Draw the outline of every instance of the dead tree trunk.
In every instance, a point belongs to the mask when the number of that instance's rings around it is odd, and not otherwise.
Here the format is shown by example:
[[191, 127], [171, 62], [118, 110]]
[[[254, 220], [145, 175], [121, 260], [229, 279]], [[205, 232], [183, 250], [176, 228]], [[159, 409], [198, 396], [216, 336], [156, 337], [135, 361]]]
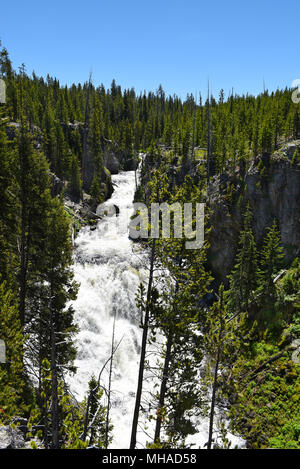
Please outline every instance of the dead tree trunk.
[[26, 176], [28, 169], [28, 152], [27, 145], [28, 147], [27, 137], [25, 134], [26, 131], [22, 122], [21, 137], [20, 135], [19, 152], [20, 176], [20, 191], [21, 213], [21, 229], [20, 252], [20, 264], [19, 287], [19, 312], [21, 325], [24, 326], [25, 322], [25, 305], [26, 297], [27, 277], [28, 255], [28, 236], [26, 233], [28, 229], [27, 224], [27, 185]]
[[51, 392], [52, 396], [51, 417], [51, 446], [54, 450], [59, 448], [59, 422], [58, 395], [58, 391], [57, 368], [56, 345], [55, 322], [54, 317], [54, 313], [52, 304], [53, 294], [52, 288], [51, 286], [49, 306], [50, 314], [50, 330], [51, 352], [51, 385], [52, 383]]
[[214, 377], [212, 393], [211, 404], [210, 412], [209, 425], [209, 434], [208, 438], [207, 449], [211, 449], [212, 443], [213, 429], [214, 419], [215, 405], [216, 401], [216, 397], [218, 382], [217, 383], [220, 359], [221, 353], [221, 346], [219, 345], [218, 347], [217, 356], [214, 373]]
[[[157, 441], [160, 437], [161, 428], [162, 424], [162, 419], [161, 412], [165, 404], [165, 400], [167, 389], [167, 385], [169, 377], [169, 371], [171, 359], [171, 355], [174, 338], [174, 334], [172, 332], [170, 328], [167, 338], [166, 352], [163, 371], [163, 375], [161, 383], [159, 399], [158, 407], [157, 412], [157, 417], [155, 429], [154, 441]], [[176, 281], [175, 290], [175, 298], [178, 291], [179, 286], [178, 285], [178, 281]], [[181, 267], [182, 263], [182, 258], [180, 258], [179, 267]]]
[[90, 189], [89, 188], [89, 176], [88, 174], [90, 162], [89, 159], [87, 140], [88, 135], [89, 117], [89, 101], [90, 97], [91, 79], [91, 74], [90, 74], [87, 91], [85, 111], [85, 116], [83, 134], [82, 162], [83, 188], [86, 190]]
[[106, 419], [105, 432], [105, 449], [109, 448], [108, 447], [109, 433], [109, 417], [111, 401], [111, 386], [112, 378], [113, 362], [114, 348], [115, 332], [116, 312], [116, 310], [114, 314], [113, 327], [112, 338], [111, 353], [111, 357], [109, 373], [108, 392], [107, 391], [108, 396], [107, 407]]
[[157, 412], [157, 416], [155, 430], [154, 441], [160, 440], [160, 435], [162, 423], [162, 419], [161, 412], [163, 408], [165, 403], [165, 399], [167, 388], [167, 384], [169, 376], [169, 369], [171, 358], [171, 353], [173, 342], [173, 335], [174, 334], [170, 333], [167, 340], [166, 354], [164, 363], [163, 374], [161, 384], [159, 400]]
[[148, 285], [147, 292], [147, 301], [145, 311], [145, 315], [144, 319], [141, 352], [139, 370], [137, 390], [136, 397], [133, 419], [131, 436], [130, 449], [135, 449], [136, 445], [137, 431], [139, 415], [141, 401], [145, 363], [147, 340], [149, 324], [150, 308], [151, 293], [152, 289], [153, 277], [154, 266], [155, 252], [155, 239], [153, 239], [152, 244], [150, 262], [150, 268]]
[[223, 310], [223, 289], [220, 293], [219, 304], [219, 310], [220, 326], [217, 338], [217, 354], [215, 366], [212, 393], [210, 412], [209, 425], [209, 434], [208, 438], [207, 449], [211, 449], [212, 443], [213, 429], [215, 409], [217, 393], [218, 383], [218, 375], [223, 345], [224, 336], [224, 331], [226, 324], [222, 318]]
[[207, 182], [209, 182], [210, 175], [211, 155], [211, 125], [210, 106], [210, 96], [209, 83], [208, 86], [208, 91], [207, 110]]

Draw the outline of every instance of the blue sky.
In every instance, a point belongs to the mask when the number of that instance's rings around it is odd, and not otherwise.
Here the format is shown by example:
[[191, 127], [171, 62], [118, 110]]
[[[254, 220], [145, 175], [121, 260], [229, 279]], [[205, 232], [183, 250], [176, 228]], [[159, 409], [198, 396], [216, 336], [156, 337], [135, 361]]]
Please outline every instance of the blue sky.
[[92, 69], [94, 83], [109, 86], [113, 78], [124, 88], [134, 87], [137, 92], [156, 89], [161, 82], [167, 94], [175, 93], [184, 98], [187, 93], [206, 93], [208, 77], [216, 96], [222, 87], [227, 95], [232, 86], [237, 93], [260, 93], [263, 88], [263, 80], [269, 90], [291, 86], [292, 81], [300, 77], [299, 18], [300, 0], [239, 0], [159, 0], [118, 0], [108, 1], [98, 0], [72, 1], [68, 0], [34, 1], [16, 0], [12, 2], [2, 2], [0, 9], [0, 39], [9, 52], [15, 69], [25, 62], [28, 73], [34, 70], [37, 75], [45, 76], [49, 74], [57, 77], [62, 85], [86, 81]]

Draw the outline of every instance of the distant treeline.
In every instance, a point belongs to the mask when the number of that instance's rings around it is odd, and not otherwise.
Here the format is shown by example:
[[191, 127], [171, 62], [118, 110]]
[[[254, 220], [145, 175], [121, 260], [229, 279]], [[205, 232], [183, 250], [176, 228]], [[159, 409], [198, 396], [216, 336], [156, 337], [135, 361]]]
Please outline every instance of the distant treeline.
[[[110, 89], [106, 89], [103, 85], [96, 87], [89, 81], [83, 84], [62, 87], [57, 79], [48, 75], [46, 79], [39, 77], [34, 73], [30, 77], [22, 66], [18, 73], [13, 69], [7, 50], [3, 48], [0, 57], [0, 72], [6, 83], [8, 115], [11, 121], [19, 121], [21, 114], [21, 101], [24, 100], [24, 108], [29, 124], [39, 128], [43, 137], [43, 148], [52, 170], [61, 178], [70, 179], [76, 165], [74, 157], [81, 168], [84, 127], [88, 125], [90, 149], [99, 166], [103, 165], [99, 143], [101, 137], [114, 141], [128, 157], [133, 157], [141, 150], [147, 150], [150, 145], [162, 144], [177, 156], [185, 158], [200, 158], [204, 156], [209, 141], [209, 149], [215, 170], [221, 171], [229, 159], [234, 165], [238, 159], [248, 159], [253, 155], [271, 152], [278, 148], [283, 139], [298, 138], [300, 131], [300, 120], [299, 107], [291, 101], [291, 88], [270, 93], [266, 91], [256, 97], [249, 95], [238, 96], [233, 93], [225, 99], [224, 90], [220, 91], [218, 98], [199, 95], [197, 101], [191, 93], [183, 102], [178, 96], [167, 96], [161, 86], [154, 92], [136, 94], [134, 88], [122, 90], [113, 79]], [[74, 126], [69, 124], [82, 123]]]

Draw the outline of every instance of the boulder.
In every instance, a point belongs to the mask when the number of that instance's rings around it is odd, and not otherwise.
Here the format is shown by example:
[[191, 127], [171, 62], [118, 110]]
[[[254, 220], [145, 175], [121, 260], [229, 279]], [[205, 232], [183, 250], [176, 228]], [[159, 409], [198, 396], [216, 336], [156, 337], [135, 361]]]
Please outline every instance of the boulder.
[[64, 182], [54, 174], [55, 173], [50, 172], [51, 182], [52, 183], [51, 192], [52, 197], [55, 197], [61, 193], [64, 187]]
[[97, 207], [96, 212], [97, 216], [101, 218], [106, 217], [111, 217], [118, 216], [120, 211], [119, 207], [113, 203], [105, 202], [106, 203], [99, 204]]
[[[247, 172], [243, 181], [236, 175], [230, 176], [223, 174], [214, 177], [208, 188], [208, 204], [212, 210], [212, 214], [210, 218], [211, 231], [210, 238], [210, 246], [208, 254], [209, 265], [214, 275], [221, 281], [227, 283], [227, 276], [230, 272], [234, 264], [240, 231], [243, 225], [243, 219], [239, 203], [239, 197], [244, 193], [246, 200], [249, 200], [253, 215], [253, 230], [256, 242], [261, 246], [267, 229], [275, 218], [279, 227], [286, 261], [291, 262], [300, 252], [300, 169], [286, 159], [271, 159], [269, 167], [262, 178], [259, 167], [253, 164]], [[227, 189], [232, 183], [236, 192], [232, 199], [228, 196]]]
[[283, 153], [291, 160], [296, 150], [298, 149], [299, 152], [300, 148], [300, 140], [296, 140], [286, 144], [282, 149]]
[[120, 162], [116, 156], [113, 152], [106, 152], [104, 155], [104, 161], [105, 167], [109, 170], [111, 174], [118, 174], [119, 169], [120, 165]]
[[[33, 134], [33, 145], [35, 150], [42, 150], [43, 136], [41, 131], [38, 126], [31, 125], [30, 129]], [[18, 122], [8, 122], [6, 126], [6, 133], [8, 140], [12, 141], [13, 140], [17, 137], [19, 133], [21, 128], [21, 124]]]
[[125, 160], [124, 165], [124, 170], [127, 171], [133, 171], [137, 170], [138, 166], [139, 163], [137, 159], [132, 158], [128, 158], [130, 159]]
[[25, 441], [23, 436], [19, 429], [13, 429], [12, 427], [8, 426], [0, 426], [0, 449], [20, 449], [25, 447]]

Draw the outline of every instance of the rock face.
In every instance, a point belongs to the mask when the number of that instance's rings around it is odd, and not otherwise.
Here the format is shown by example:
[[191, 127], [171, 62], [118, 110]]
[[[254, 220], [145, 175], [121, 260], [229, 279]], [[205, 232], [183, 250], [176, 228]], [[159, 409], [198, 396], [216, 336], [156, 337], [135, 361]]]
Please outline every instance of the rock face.
[[112, 174], [118, 174], [119, 169], [120, 165], [120, 162], [114, 153], [113, 152], [111, 153], [105, 153], [104, 163], [106, 167], [110, 172]]
[[[275, 218], [280, 230], [286, 260], [290, 261], [300, 254], [300, 165], [292, 164], [286, 157], [276, 158], [272, 157], [268, 166], [262, 174], [261, 167], [257, 166], [254, 162], [242, 180], [238, 174], [231, 176], [224, 173], [213, 178], [208, 190], [208, 203], [213, 212], [210, 221], [212, 230], [210, 238], [209, 265], [218, 280], [226, 282], [226, 277], [230, 272], [234, 264], [239, 234], [242, 227], [242, 218], [239, 200], [243, 192], [250, 203], [253, 214], [253, 229], [256, 241], [260, 245], [263, 240], [266, 228], [272, 224]], [[227, 189], [233, 186], [233, 194]]]
[[295, 140], [293, 141], [288, 143], [282, 147], [282, 152], [291, 160], [296, 150], [298, 149], [299, 152], [300, 144], [300, 140]]
[[20, 449], [25, 447], [25, 442], [24, 438], [22, 434], [19, 430], [14, 429], [9, 426], [0, 426], [0, 449]]
[[117, 174], [121, 168], [126, 171], [136, 170], [138, 166], [138, 160], [133, 158], [128, 158], [123, 150], [121, 150], [117, 144], [108, 139], [102, 138], [102, 146], [103, 150], [104, 166], [109, 170], [111, 174]]
[[17, 428], [13, 428], [9, 425], [5, 426], [0, 426], [0, 449], [32, 449], [33, 446], [38, 449], [43, 449], [43, 445], [42, 441], [35, 437], [27, 438], [28, 429], [27, 424], [28, 424], [27, 420], [19, 417], [15, 417], [11, 420], [13, 424], [19, 426]]
[[131, 158], [129, 158], [124, 162], [123, 167], [124, 171], [135, 171], [138, 167], [138, 160]]
[[[103, 156], [104, 167], [108, 170], [110, 174], [117, 174], [119, 171], [121, 166], [125, 161], [125, 155], [123, 151], [119, 149], [118, 145], [116, 143], [102, 137], [101, 140], [101, 144]], [[94, 174], [94, 165], [93, 158], [90, 151], [88, 144], [83, 152], [84, 169], [83, 172], [83, 188], [88, 192], [92, 183], [93, 178]]]
[[[104, 166], [99, 177], [99, 183], [105, 199], [110, 198], [113, 192], [113, 188], [111, 180], [111, 174], [118, 174], [119, 170], [136, 170], [138, 166], [138, 160], [133, 158], [129, 158], [116, 142], [101, 137], [101, 146]], [[72, 134], [75, 130], [80, 133], [83, 144], [82, 166], [82, 174], [83, 190], [89, 193], [93, 179], [95, 170], [94, 158], [90, 149], [88, 135], [85, 135], [83, 122], [73, 121], [66, 124], [62, 124], [64, 131], [68, 136], [68, 140], [72, 140]], [[52, 185], [51, 192], [53, 197], [59, 195], [66, 186], [68, 192], [67, 182], [61, 180], [54, 174], [50, 172]], [[20, 123], [16, 122], [8, 122], [6, 126], [6, 133], [9, 140], [14, 140], [20, 132]], [[37, 126], [32, 126], [34, 148], [37, 150], [43, 150], [43, 136], [41, 131]], [[73, 194], [68, 194], [71, 198]]]
[[111, 174], [117, 174], [119, 171], [121, 163], [125, 156], [123, 151], [119, 149], [118, 145], [110, 140], [104, 138], [103, 137], [101, 141], [103, 153], [104, 166], [109, 170]]
[[87, 224], [92, 224], [96, 222], [101, 217], [96, 213], [97, 205], [92, 204], [90, 196], [84, 193], [83, 196], [83, 200], [77, 202], [67, 197], [64, 198], [64, 204], [67, 211], [74, 218], [74, 222], [77, 221], [78, 223], [78, 227], [83, 226]]
[[[83, 188], [88, 192], [92, 182], [94, 173], [94, 166], [93, 157], [89, 148], [88, 140], [88, 136], [85, 137], [84, 130], [84, 123], [76, 121], [72, 123], [65, 124], [65, 129], [70, 138], [73, 131], [78, 130], [81, 136], [83, 144]], [[123, 161], [125, 161], [125, 154], [116, 143], [101, 136], [101, 145], [103, 157], [104, 167], [108, 169], [111, 174], [117, 174]]]
[[64, 187], [64, 182], [54, 174], [55, 173], [50, 172], [51, 182], [52, 183], [51, 192], [52, 197], [55, 197], [61, 193]]
[[[8, 122], [6, 126], [6, 133], [8, 140], [12, 141], [13, 140], [19, 135], [21, 128], [21, 124], [17, 122]], [[35, 150], [42, 150], [43, 137], [42, 134], [41, 130], [36, 126], [31, 126], [31, 131], [33, 134], [33, 145]]]
[[[248, 199], [253, 213], [253, 230], [259, 249], [264, 238], [267, 229], [275, 218], [279, 227], [286, 261], [290, 262], [296, 257], [300, 255], [300, 164], [292, 163], [292, 158], [297, 148], [300, 154], [300, 140], [287, 143], [272, 156], [265, 154], [253, 161], [247, 172], [245, 167], [237, 167], [233, 175], [229, 170], [213, 177], [209, 185], [207, 193], [207, 205], [210, 210], [210, 218], [211, 232], [209, 237], [210, 245], [208, 256], [208, 266], [217, 281], [228, 282], [227, 278], [234, 265], [240, 232], [243, 225], [243, 207]], [[196, 184], [206, 177], [205, 168], [205, 161], [199, 161], [186, 167], [181, 167], [175, 157], [168, 169], [168, 175], [171, 189], [174, 184], [181, 185], [186, 175], [190, 175]], [[147, 190], [147, 184], [154, 170], [157, 166], [146, 153], [143, 163], [141, 177], [141, 184], [145, 189], [144, 197], [149, 197]]]

